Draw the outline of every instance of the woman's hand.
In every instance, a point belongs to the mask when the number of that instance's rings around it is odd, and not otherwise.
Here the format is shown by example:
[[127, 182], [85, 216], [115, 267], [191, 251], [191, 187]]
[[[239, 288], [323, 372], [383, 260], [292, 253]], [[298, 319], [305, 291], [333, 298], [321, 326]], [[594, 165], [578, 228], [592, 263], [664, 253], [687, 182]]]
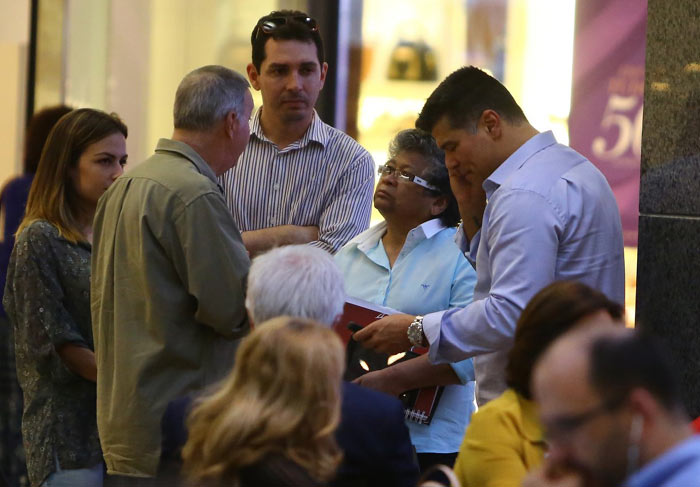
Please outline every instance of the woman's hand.
[[393, 375], [392, 366], [384, 369], [370, 372], [359, 377], [352, 382], [368, 388], [380, 391], [393, 396], [397, 397], [406, 390], [401, 384], [401, 380], [392, 380]]
[[426, 387], [460, 384], [459, 378], [449, 364], [430, 364], [427, 354], [419, 356], [390, 366], [384, 369], [370, 372], [356, 379], [355, 383], [396, 396], [406, 391]]
[[57, 353], [69, 370], [89, 381], [96, 382], [96, 364], [94, 352], [86, 347], [71, 343], [67, 343], [57, 347]]

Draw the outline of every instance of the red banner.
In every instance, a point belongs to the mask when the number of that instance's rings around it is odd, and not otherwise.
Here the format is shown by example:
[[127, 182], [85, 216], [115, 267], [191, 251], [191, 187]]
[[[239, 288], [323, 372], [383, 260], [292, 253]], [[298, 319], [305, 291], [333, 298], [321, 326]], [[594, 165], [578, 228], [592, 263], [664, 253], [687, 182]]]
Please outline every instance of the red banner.
[[639, 189], [644, 79], [647, 0], [587, 0], [577, 2], [574, 50], [572, 101], [569, 123], [570, 145], [591, 160], [606, 176], [615, 194], [621, 214], [625, 245], [636, 246], [639, 210]]

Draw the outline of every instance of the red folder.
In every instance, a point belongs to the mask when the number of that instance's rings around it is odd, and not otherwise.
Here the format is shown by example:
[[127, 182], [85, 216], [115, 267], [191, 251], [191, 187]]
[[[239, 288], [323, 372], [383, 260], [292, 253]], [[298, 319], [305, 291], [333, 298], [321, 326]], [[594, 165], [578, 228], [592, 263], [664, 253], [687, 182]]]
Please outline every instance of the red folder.
[[[347, 356], [346, 380], [352, 380], [370, 371], [378, 370], [399, 362], [427, 352], [426, 348], [415, 347], [401, 356], [391, 356], [372, 351], [363, 347], [360, 343], [354, 341], [351, 337], [353, 333], [351, 327], [356, 326], [363, 327], [390, 314], [395, 314], [399, 311], [354, 298], [348, 298], [345, 304], [343, 315], [334, 325], [334, 329], [340, 336], [346, 346]], [[404, 405], [405, 415], [406, 420], [424, 424], [430, 424], [443, 390], [443, 386], [433, 386], [404, 392], [400, 397]]]

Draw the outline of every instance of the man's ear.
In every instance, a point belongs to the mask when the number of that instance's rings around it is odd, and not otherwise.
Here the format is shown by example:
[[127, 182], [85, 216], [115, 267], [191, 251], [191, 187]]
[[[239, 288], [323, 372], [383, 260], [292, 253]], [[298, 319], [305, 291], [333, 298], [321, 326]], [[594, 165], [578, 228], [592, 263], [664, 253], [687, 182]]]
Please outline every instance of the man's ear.
[[249, 312], [248, 314], [248, 320], [251, 331], [252, 330], [255, 328], [255, 324]]
[[664, 415], [663, 407], [655, 397], [645, 389], [638, 387], [631, 390], [628, 397], [629, 406], [633, 412], [644, 418], [645, 422], [656, 419]]
[[255, 326], [252, 313], [251, 314], [250, 307], [251, 305], [247, 298], [246, 299], [245, 304], [246, 312], [251, 331]]
[[321, 85], [321, 89], [324, 86], [327, 73], [328, 69], [328, 63], [324, 62], [321, 67], [320, 77]]
[[438, 196], [432, 204], [430, 210], [432, 216], [437, 216], [444, 212], [447, 208], [449, 203], [447, 197], [443, 196]]
[[235, 138], [236, 133], [239, 128], [240, 122], [239, 118], [236, 114], [235, 111], [231, 110], [226, 115], [224, 120], [224, 124], [227, 136], [230, 138]]
[[485, 130], [492, 139], [497, 139], [501, 137], [502, 133], [502, 121], [498, 113], [491, 109], [487, 109], [482, 112], [478, 125], [479, 128]]
[[258, 78], [259, 78], [259, 73], [253, 63], [249, 63], [246, 68], [248, 76], [250, 82], [252, 87], [256, 90], [260, 91], [260, 86]]

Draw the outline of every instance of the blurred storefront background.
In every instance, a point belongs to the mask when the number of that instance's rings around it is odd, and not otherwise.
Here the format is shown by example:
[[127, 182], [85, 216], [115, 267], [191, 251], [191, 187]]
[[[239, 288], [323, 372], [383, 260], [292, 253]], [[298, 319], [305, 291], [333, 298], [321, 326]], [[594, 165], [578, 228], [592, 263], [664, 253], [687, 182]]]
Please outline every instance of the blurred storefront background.
[[318, 19], [325, 39], [330, 75], [318, 105], [319, 114], [327, 122], [349, 133], [370, 151], [378, 165], [385, 162], [388, 143], [399, 130], [411, 127], [426, 98], [447, 74], [468, 63], [487, 70], [507, 86], [537, 130], [552, 130], [561, 143], [570, 144], [599, 166], [615, 190], [625, 226], [628, 272], [628, 315], [633, 323], [636, 274], [636, 237], [638, 214], [639, 163], [644, 71], [644, 34], [647, 0], [395, 0], [0, 0], [0, 7], [12, 14], [1, 22], [23, 33], [0, 43], [1, 62], [8, 67], [3, 97], [11, 88], [14, 111], [0, 115], [0, 122], [15, 128], [0, 167], [0, 175], [5, 179], [20, 169], [22, 127], [30, 112], [57, 103], [94, 107], [119, 113], [129, 126], [128, 144], [130, 167], [149, 155], [158, 138], [172, 133], [172, 103], [177, 84], [185, 73], [203, 64], [222, 64], [244, 73], [250, 58], [250, 33], [259, 17], [275, 9], [303, 9]]

